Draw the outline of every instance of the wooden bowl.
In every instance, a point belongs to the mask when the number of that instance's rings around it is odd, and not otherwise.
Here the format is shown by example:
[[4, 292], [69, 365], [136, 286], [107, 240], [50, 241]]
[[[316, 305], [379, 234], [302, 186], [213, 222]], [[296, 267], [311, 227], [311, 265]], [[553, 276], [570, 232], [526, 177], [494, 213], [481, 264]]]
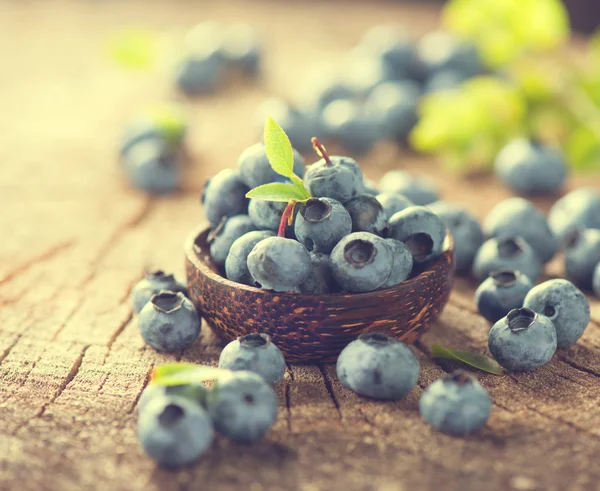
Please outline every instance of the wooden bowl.
[[373, 331], [384, 332], [407, 343], [413, 343], [440, 314], [448, 300], [454, 273], [454, 245], [452, 237], [448, 233], [442, 255], [422, 265], [416, 275], [394, 287], [365, 293], [349, 294], [308, 295], [268, 291], [231, 281], [220, 275], [217, 268], [210, 260], [207, 240], [208, 228], [193, 234], [185, 243], [187, 277], [190, 297], [207, 323], [217, 335], [227, 342], [253, 332], [266, 332], [281, 350], [288, 362], [334, 362], [343, 348], [362, 333]]

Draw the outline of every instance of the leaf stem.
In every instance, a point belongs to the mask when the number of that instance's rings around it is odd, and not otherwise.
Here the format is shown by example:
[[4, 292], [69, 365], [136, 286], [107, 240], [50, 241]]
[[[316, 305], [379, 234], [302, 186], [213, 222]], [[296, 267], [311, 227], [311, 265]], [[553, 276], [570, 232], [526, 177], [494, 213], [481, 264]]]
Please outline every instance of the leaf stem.
[[313, 148], [317, 154], [325, 160], [327, 166], [331, 166], [332, 162], [330, 158], [324, 145], [315, 137], [314, 136], [311, 140], [313, 147]]
[[278, 237], [282, 237], [285, 238], [285, 230], [287, 225], [291, 225], [291, 221], [293, 220], [293, 213], [295, 205], [298, 202], [294, 199], [290, 199], [282, 215], [279, 226], [278, 233]]

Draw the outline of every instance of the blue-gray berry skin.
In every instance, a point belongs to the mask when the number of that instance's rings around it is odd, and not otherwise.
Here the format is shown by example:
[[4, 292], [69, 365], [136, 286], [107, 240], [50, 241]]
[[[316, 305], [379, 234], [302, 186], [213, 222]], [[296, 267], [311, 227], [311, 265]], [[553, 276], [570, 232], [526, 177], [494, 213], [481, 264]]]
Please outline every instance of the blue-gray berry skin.
[[563, 279], [552, 279], [535, 286], [527, 295], [524, 300], [523, 306], [529, 308], [551, 320], [556, 330], [558, 348], [566, 348], [575, 343], [582, 335], [590, 321], [590, 304], [585, 295], [570, 281]]
[[158, 351], [165, 352], [176, 352], [185, 349], [194, 343], [200, 332], [200, 319], [193, 303], [180, 292], [176, 293], [171, 291], [162, 291], [152, 297], [139, 314], [138, 327], [145, 342]]
[[351, 292], [365, 292], [372, 291], [383, 286], [390, 275], [392, 264], [392, 251], [383, 238], [367, 232], [354, 232], [344, 237], [334, 248], [330, 256], [333, 274], [336, 281], [342, 289]]
[[248, 371], [235, 371], [230, 375], [217, 380], [207, 398], [207, 408], [217, 431], [234, 441], [241, 443], [252, 443], [260, 439], [266, 434], [276, 421], [278, 408], [277, 398], [273, 390], [261, 376]]
[[224, 169], [206, 182], [201, 199], [205, 215], [208, 220], [213, 227], [218, 225], [224, 217], [246, 214], [248, 210], [249, 199], [244, 196], [251, 189], [244, 184], [238, 171], [231, 169]]
[[225, 263], [225, 268], [226, 276], [229, 280], [248, 285], [253, 286], [255, 281], [248, 270], [247, 259], [254, 246], [264, 239], [275, 236], [275, 232], [264, 230], [259, 231], [252, 231], [245, 234], [234, 241], [229, 250]]
[[275, 202], [252, 198], [250, 201], [248, 208], [248, 214], [257, 229], [276, 231], [278, 230], [282, 214], [285, 209], [287, 204], [283, 202]]
[[214, 431], [212, 422], [206, 411], [198, 404], [186, 398], [169, 395], [164, 397], [158, 397], [148, 402], [140, 413], [137, 424], [137, 437], [146, 454], [162, 466], [169, 467], [177, 467], [190, 465], [200, 458], [210, 447], [214, 437]]
[[437, 201], [427, 206], [427, 207], [436, 214], [450, 231], [454, 239], [454, 244], [456, 271], [460, 274], [470, 274], [474, 258], [484, 241], [484, 235], [480, 224], [476, 217], [463, 207], [455, 204], [443, 201]]
[[600, 261], [597, 266], [595, 268], [593, 278], [593, 290], [596, 295], [596, 296], [600, 297]]
[[477, 253], [473, 262], [472, 274], [477, 279], [482, 281], [489, 276], [492, 272], [503, 269], [517, 270], [529, 277], [534, 282], [538, 278], [542, 271], [542, 264], [539, 258], [533, 249], [525, 240], [518, 236], [504, 236], [489, 239], [482, 244]]
[[250, 273], [259, 286], [268, 290], [297, 292], [299, 285], [303, 283], [310, 273], [312, 266], [308, 250], [296, 240], [279, 237], [270, 237], [259, 242], [252, 250], [248, 256], [247, 263]]
[[187, 296], [187, 287], [176, 280], [173, 274], [166, 273], [161, 270], [154, 270], [146, 273], [143, 279], [138, 282], [133, 288], [130, 294], [130, 298], [135, 312], [139, 313], [145, 305], [149, 302], [153, 295], [157, 294], [162, 290], [168, 290], [177, 292], [181, 292]]
[[377, 86], [369, 95], [365, 102], [365, 112], [371, 120], [376, 121], [379, 125], [379, 131], [381, 135], [402, 143], [406, 141], [410, 132], [417, 122], [418, 117], [417, 112], [421, 91], [419, 85], [409, 80], [398, 82], [388, 82]]
[[159, 398], [168, 397], [181, 397], [192, 401], [199, 405], [204, 406], [209, 389], [205, 386], [201, 384], [188, 384], [182, 385], [166, 386], [150, 383], [143, 391], [138, 402], [138, 413], [141, 413], [150, 402]]
[[541, 212], [537, 210], [531, 201], [520, 197], [512, 197], [499, 202], [489, 213], [483, 223], [483, 231], [488, 238], [510, 235], [517, 235], [522, 237], [536, 252], [542, 263], [546, 263], [552, 259], [558, 249], [558, 241], [549, 227], [545, 217]]
[[428, 94], [441, 91], [454, 89], [460, 86], [463, 82], [469, 78], [469, 77], [462, 73], [452, 70], [443, 70], [433, 74], [427, 81], [424, 87], [424, 92]]
[[256, 373], [262, 377], [265, 381], [271, 385], [275, 385], [282, 380], [285, 372], [286, 364], [284, 357], [279, 348], [272, 343], [269, 335], [262, 333], [253, 333], [241, 337], [227, 344], [222, 351], [219, 358], [218, 367], [229, 369], [236, 371], [244, 370]]
[[225, 30], [221, 52], [225, 62], [229, 65], [240, 69], [248, 75], [255, 76], [260, 72], [260, 65], [262, 57], [262, 49], [254, 31], [251, 26], [247, 24], [240, 23], [228, 26]]
[[382, 205], [374, 196], [364, 194], [352, 199], [344, 205], [351, 218], [352, 232], [369, 232], [377, 235], [381, 235], [388, 229], [388, 223], [386, 215]]
[[558, 150], [520, 137], [508, 143], [498, 154], [495, 161], [495, 174], [507, 186], [515, 192], [526, 196], [537, 195], [554, 194], [560, 191], [567, 177], [567, 168], [564, 158]]
[[492, 402], [488, 393], [475, 378], [462, 371], [457, 371], [433, 382], [424, 392], [419, 401], [420, 414], [428, 423], [441, 432], [456, 436], [465, 436], [474, 432], [484, 426], [488, 419], [492, 406]]
[[564, 261], [566, 274], [569, 279], [582, 288], [588, 290], [592, 288], [594, 269], [600, 261], [600, 229], [581, 229], [572, 231], [568, 234], [565, 240]]
[[[238, 160], [238, 164], [240, 175], [242, 180], [248, 187], [253, 188], [265, 184], [273, 182], [285, 182], [286, 178], [276, 173], [272, 168], [270, 164], [266, 153], [265, 146], [261, 143], [257, 143], [245, 149], [240, 156]], [[294, 150], [294, 164], [293, 169], [295, 174], [302, 178], [305, 172], [303, 158], [298, 152]]]
[[522, 307], [525, 298], [533, 286], [532, 281], [525, 275], [518, 271], [506, 269], [492, 272], [490, 276], [480, 284], [475, 293], [475, 302], [479, 311], [484, 318], [493, 324], [504, 317], [513, 309]]
[[164, 135], [157, 125], [148, 121], [140, 121], [126, 127], [119, 146], [119, 153], [121, 157], [125, 157], [130, 149], [134, 148], [138, 143], [146, 141], [164, 141]]
[[461, 40], [448, 32], [438, 31], [433, 31], [422, 38], [417, 45], [417, 56], [424, 67], [428, 77], [440, 72], [449, 70], [458, 72], [468, 77], [476, 76], [484, 72], [485, 68], [475, 45]]
[[396, 285], [406, 280], [410, 275], [413, 268], [414, 260], [411, 252], [403, 242], [393, 239], [386, 239], [385, 241], [392, 253], [392, 264], [390, 274], [387, 280], [382, 286], [384, 288], [388, 288]]
[[397, 212], [414, 205], [414, 203], [402, 194], [395, 192], [385, 192], [377, 194], [376, 199], [380, 202], [384, 209], [386, 216], [388, 220]]
[[296, 237], [309, 251], [325, 253], [329, 253], [333, 248], [341, 239], [352, 231], [352, 218], [346, 209], [339, 201], [329, 198], [311, 198], [305, 204], [300, 206], [298, 214], [296, 217], [294, 229]]
[[401, 194], [410, 200], [416, 205], [422, 206], [430, 204], [439, 199], [439, 195], [437, 187], [433, 181], [425, 177], [415, 177], [405, 171], [395, 170], [386, 173], [381, 179], [380, 184], [380, 188], [382, 192], [393, 192]]
[[548, 214], [548, 222], [552, 230], [559, 240], [563, 240], [570, 231], [579, 228], [589, 228], [600, 229], [600, 193], [597, 189], [589, 188], [580, 188], [566, 194], [555, 203]]
[[412, 253], [416, 263], [422, 263], [438, 256], [441, 254], [446, 234], [446, 227], [439, 217], [427, 208], [420, 206], [412, 206], [394, 214], [389, 221], [390, 230], [389, 237], [404, 242]]
[[202, 56], [198, 57], [192, 56], [184, 59], [177, 65], [176, 70], [175, 79], [177, 86], [182, 93], [188, 96], [196, 96], [213, 92], [217, 87], [220, 81], [222, 68], [221, 61], [217, 57], [211, 56]]
[[495, 323], [489, 332], [488, 343], [490, 351], [499, 364], [510, 371], [529, 371], [540, 367], [549, 362], [557, 348], [557, 337], [555, 327], [550, 319], [527, 308], [512, 309], [506, 316]]
[[327, 254], [315, 252], [314, 251], [310, 253], [312, 266], [311, 271], [307, 278], [300, 286], [300, 292], [304, 294], [324, 294], [333, 292], [336, 286], [332, 271], [330, 256]]
[[173, 193], [179, 188], [181, 169], [176, 153], [170, 150], [163, 140], [149, 140], [139, 142], [129, 149], [123, 160], [123, 167], [128, 182], [134, 187], [150, 194], [157, 195]]
[[364, 187], [363, 176], [361, 170], [356, 161], [349, 157], [337, 156], [330, 156], [328, 160], [322, 159], [307, 167], [303, 182], [313, 197], [328, 197], [344, 203], [357, 196], [363, 193]]
[[362, 155], [368, 152], [372, 147], [376, 141], [378, 136], [378, 129], [374, 120], [364, 113], [360, 104], [354, 100], [346, 99], [338, 99], [325, 106], [321, 114], [321, 124], [325, 135], [341, 143], [344, 148], [352, 154], [358, 155]]
[[369, 179], [364, 178], [363, 181], [364, 187], [363, 191], [364, 193], [369, 195], [376, 196], [380, 194], [380, 192], [377, 186], [377, 183]]
[[214, 264], [220, 267], [224, 265], [230, 249], [234, 242], [239, 238], [249, 232], [255, 230], [256, 226], [252, 220], [248, 215], [237, 215], [225, 219], [215, 228], [210, 233], [208, 239], [210, 246], [210, 256]]
[[412, 350], [403, 343], [382, 333], [373, 332], [360, 335], [356, 340], [348, 344], [339, 355], [336, 366], [337, 375], [342, 385], [360, 395], [383, 400], [397, 400], [407, 395], [416, 385], [419, 373], [419, 362]]

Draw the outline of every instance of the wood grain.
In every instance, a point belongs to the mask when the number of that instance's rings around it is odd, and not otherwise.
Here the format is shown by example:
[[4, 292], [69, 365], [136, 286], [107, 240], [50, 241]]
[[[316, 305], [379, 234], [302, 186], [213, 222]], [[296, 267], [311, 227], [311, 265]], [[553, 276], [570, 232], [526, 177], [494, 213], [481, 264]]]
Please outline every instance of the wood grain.
[[[205, 329], [202, 340], [180, 355], [163, 355], [143, 346], [128, 301], [129, 290], [149, 266], [184, 273], [183, 240], [203, 221], [197, 200], [205, 177], [223, 166], [234, 166], [238, 154], [258, 137], [253, 109], [268, 93], [302, 95], [301, 77], [314, 61], [334, 59], [353, 44], [369, 24], [394, 21], [406, 23], [416, 35], [435, 24], [434, 7], [394, 2], [207, 2], [171, 1], [85, 2], [81, 1], [21, 2], [2, 0], [0, 4], [0, 56], [3, 66], [0, 95], [0, 198], [2, 202], [0, 253], [0, 491], [159, 490], [379, 490], [594, 490], [599, 482], [600, 426], [600, 302], [593, 300], [593, 321], [578, 345], [558, 353], [549, 365], [533, 373], [512, 377], [478, 376], [495, 400], [490, 422], [482, 432], [465, 439], [447, 437], [431, 430], [418, 416], [417, 401], [423, 389], [452, 366], [437, 366], [426, 357], [430, 343], [485, 352], [487, 325], [474, 311], [471, 282], [459, 280], [437, 325], [422, 339], [417, 352], [423, 366], [418, 387], [403, 402], [381, 403], [361, 399], [339, 385], [332, 365], [291, 366], [279, 388], [280, 418], [268, 438], [251, 448], [216, 439], [213, 450], [196, 467], [178, 472], [162, 471], [142, 455], [135, 438], [136, 402], [153, 365], [166, 361], [181, 360], [216, 364], [219, 342]], [[125, 187], [116, 164], [116, 144], [122, 123], [146, 104], [172, 98], [166, 72], [142, 73], [120, 71], [101, 56], [106, 37], [118, 27], [131, 24], [162, 28], [176, 35], [185, 27], [208, 18], [251, 21], [260, 29], [267, 45], [266, 74], [259, 84], [229, 86], [215, 96], [190, 103], [190, 147], [196, 162], [187, 175], [185, 192], [170, 198], [151, 200]], [[482, 216], [508, 192], [489, 180], [464, 181], [440, 173], [435, 165], [383, 145], [361, 162], [371, 179], [399, 166], [437, 179], [446, 199], [458, 201]], [[600, 180], [579, 176], [571, 184], [600, 185]], [[543, 200], [538, 205], [546, 210], [552, 200]], [[549, 270], [560, 273], [559, 260]]]

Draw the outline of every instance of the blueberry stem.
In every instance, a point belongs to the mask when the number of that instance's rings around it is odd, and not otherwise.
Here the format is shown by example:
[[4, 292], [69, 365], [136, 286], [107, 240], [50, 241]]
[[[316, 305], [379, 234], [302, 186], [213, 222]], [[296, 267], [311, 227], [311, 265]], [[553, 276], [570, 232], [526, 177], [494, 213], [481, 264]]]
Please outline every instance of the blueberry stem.
[[286, 226], [291, 225], [293, 218], [293, 213], [295, 205], [297, 201], [292, 198], [288, 203], [281, 217], [278, 232], [278, 237], [282, 237], [285, 238], [285, 232]]
[[324, 145], [315, 137], [314, 136], [311, 140], [313, 148], [317, 154], [325, 160], [327, 166], [331, 166], [332, 164], [331, 160], [328, 154]]

